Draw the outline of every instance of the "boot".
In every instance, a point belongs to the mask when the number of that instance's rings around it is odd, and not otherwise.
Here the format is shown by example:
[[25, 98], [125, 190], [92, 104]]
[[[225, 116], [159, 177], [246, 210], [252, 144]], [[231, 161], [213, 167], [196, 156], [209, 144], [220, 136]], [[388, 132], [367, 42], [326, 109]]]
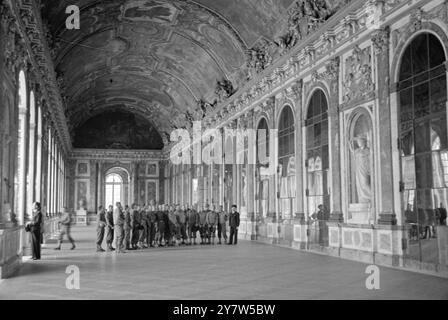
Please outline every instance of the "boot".
[[74, 250], [76, 247], [74, 242], [73, 241], [72, 246], [70, 250]]
[[97, 246], [97, 252], [105, 252], [105, 251], [101, 246]]
[[221, 237], [218, 241], [218, 245], [221, 245], [222, 244], [221, 239]]
[[58, 241], [58, 246], [55, 248], [53, 249], [56, 250], [60, 251], [61, 249], [62, 241]]

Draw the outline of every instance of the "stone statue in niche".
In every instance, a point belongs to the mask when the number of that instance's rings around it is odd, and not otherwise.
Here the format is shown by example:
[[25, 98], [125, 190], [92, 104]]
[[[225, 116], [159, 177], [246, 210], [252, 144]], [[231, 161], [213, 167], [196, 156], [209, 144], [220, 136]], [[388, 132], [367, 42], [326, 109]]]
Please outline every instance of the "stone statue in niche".
[[357, 198], [356, 203], [371, 203], [372, 196], [371, 187], [371, 151], [368, 145], [368, 138], [364, 135], [359, 135], [350, 141], [350, 148], [353, 155], [353, 165], [352, 172], [354, 172], [355, 182], [355, 187]]

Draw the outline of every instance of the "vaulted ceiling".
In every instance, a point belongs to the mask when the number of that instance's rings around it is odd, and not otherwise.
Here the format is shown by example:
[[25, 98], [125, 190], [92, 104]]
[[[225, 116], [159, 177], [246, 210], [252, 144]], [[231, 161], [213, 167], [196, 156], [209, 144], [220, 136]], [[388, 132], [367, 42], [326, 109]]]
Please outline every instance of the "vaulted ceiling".
[[[217, 80], [229, 79], [237, 89], [245, 81], [246, 50], [256, 44], [261, 38], [273, 39], [284, 24], [287, 9], [294, 0], [76, 0], [42, 0], [42, 15], [49, 27], [50, 41], [59, 83], [66, 105], [66, 114], [72, 134], [89, 119], [103, 113], [125, 111], [145, 118], [163, 137], [185, 120], [185, 113], [196, 111], [198, 99], [212, 101]], [[66, 30], [66, 6], [77, 4], [81, 11], [81, 30]]]

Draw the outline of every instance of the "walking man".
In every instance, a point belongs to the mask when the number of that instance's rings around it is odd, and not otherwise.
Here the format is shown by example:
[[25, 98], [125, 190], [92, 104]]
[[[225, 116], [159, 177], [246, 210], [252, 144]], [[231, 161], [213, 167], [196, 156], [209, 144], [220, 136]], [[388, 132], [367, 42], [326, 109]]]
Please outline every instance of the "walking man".
[[147, 242], [149, 247], [154, 247], [155, 235], [156, 235], [157, 223], [156, 206], [152, 204], [149, 206], [148, 219], [148, 229]]
[[230, 232], [230, 239], [228, 244], [231, 245], [234, 243], [235, 245], [237, 244], [238, 232], [238, 228], [240, 224], [240, 215], [237, 211], [237, 207], [238, 206], [234, 205], [232, 207], [232, 211], [229, 218]]
[[141, 207], [140, 216], [140, 223], [141, 227], [140, 228], [139, 247], [144, 248], [148, 248], [149, 244], [148, 243], [144, 243], [147, 242], [148, 226], [149, 223], [148, 218], [148, 214], [147, 210], [148, 210], [146, 206]]
[[131, 238], [131, 246], [134, 250], [138, 248], [137, 246], [140, 234], [140, 221], [141, 223], [140, 214], [138, 208], [139, 207], [135, 204], [132, 205], [131, 218], [132, 235]]
[[96, 240], [97, 248], [97, 252], [102, 252], [106, 251], [102, 248], [102, 245], [104, 237], [106, 225], [107, 225], [106, 220], [106, 213], [103, 206], [99, 206], [97, 216], [97, 242]]
[[106, 214], [106, 241], [107, 247], [106, 251], [113, 251], [116, 249], [112, 247], [112, 245], [114, 237], [114, 228], [113, 211], [113, 207], [114, 206], [110, 205]]
[[76, 246], [74, 241], [70, 234], [71, 230], [71, 225], [72, 221], [70, 211], [69, 213], [68, 209], [64, 208], [62, 215], [61, 215], [59, 223], [60, 223], [60, 232], [58, 242], [58, 246], [54, 249], [57, 250], [61, 250], [61, 246], [63, 241], [64, 234], [65, 236], [66, 234], [68, 239], [72, 245], [71, 250], [74, 250]]

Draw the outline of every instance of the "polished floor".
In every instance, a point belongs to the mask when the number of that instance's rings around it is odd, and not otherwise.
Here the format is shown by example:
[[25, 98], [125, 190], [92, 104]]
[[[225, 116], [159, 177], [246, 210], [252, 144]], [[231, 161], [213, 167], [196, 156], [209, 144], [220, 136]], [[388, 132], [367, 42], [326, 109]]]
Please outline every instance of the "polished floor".
[[[251, 242], [241, 241], [238, 246], [205, 246], [147, 249], [118, 255], [114, 253], [96, 253], [94, 243], [95, 227], [78, 227], [73, 229], [73, 235], [78, 244], [76, 250], [70, 251], [70, 245], [65, 243], [61, 252], [54, 251], [51, 247], [43, 250], [42, 261], [26, 261], [20, 272], [14, 277], [0, 282], [0, 299], [7, 299], [190, 299], [211, 299], [215, 300], [244, 299], [423, 299], [448, 299], [448, 279], [388, 268], [380, 267], [380, 290], [370, 290], [366, 288], [366, 264]], [[80, 273], [80, 289], [69, 290], [66, 286], [67, 277], [66, 270], [70, 265], [78, 266]]]

